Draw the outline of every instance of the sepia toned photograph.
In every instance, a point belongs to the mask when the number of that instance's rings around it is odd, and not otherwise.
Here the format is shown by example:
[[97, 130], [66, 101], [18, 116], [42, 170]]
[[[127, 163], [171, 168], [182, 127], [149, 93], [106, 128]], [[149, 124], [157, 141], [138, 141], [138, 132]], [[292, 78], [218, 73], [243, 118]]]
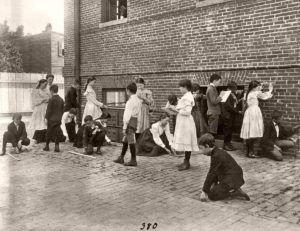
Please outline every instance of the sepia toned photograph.
[[54, 0], [0, 0], [0, 230], [11, 231], [299, 231], [300, 226], [300, 0]]

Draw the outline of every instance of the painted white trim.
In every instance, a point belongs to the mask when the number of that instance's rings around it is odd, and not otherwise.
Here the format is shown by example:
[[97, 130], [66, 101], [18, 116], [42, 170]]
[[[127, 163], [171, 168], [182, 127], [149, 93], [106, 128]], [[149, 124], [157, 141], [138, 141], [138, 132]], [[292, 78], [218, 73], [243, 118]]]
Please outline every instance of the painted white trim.
[[231, 1], [234, 1], [232, 0], [206, 0], [204, 1], [197, 1], [196, 6], [197, 7], [203, 7], [207, 6], [212, 5], [223, 3]]
[[127, 22], [127, 18], [123, 19], [117, 20], [115, 20], [102, 23], [99, 24], [99, 28], [103, 28], [116, 25], [122, 24]]

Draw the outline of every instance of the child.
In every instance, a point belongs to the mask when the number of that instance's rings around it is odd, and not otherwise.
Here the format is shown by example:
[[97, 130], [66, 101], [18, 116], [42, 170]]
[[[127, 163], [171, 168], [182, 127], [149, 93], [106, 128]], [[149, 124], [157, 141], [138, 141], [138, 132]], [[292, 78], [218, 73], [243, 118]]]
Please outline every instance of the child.
[[30, 144], [30, 140], [27, 138], [27, 134], [25, 124], [21, 119], [22, 119], [22, 115], [19, 113], [17, 113], [13, 114], [13, 122], [8, 125], [8, 130], [4, 133], [3, 138], [3, 143], [2, 152], [1, 156], [6, 154], [6, 147], [7, 143], [12, 143], [13, 148], [15, 149], [15, 153], [19, 153], [22, 152], [22, 145], [27, 146]]
[[151, 91], [145, 88], [145, 82], [143, 78], [137, 78], [136, 80], [137, 90], [137, 94], [136, 92], [137, 97], [141, 100], [141, 106], [139, 114], [137, 131], [136, 132], [136, 138], [138, 138], [141, 133], [146, 129], [150, 127], [150, 116], [149, 114], [150, 106], [152, 106], [154, 102]]
[[173, 131], [175, 130], [176, 122], [176, 118], [177, 112], [176, 107], [178, 103], [178, 99], [176, 95], [173, 94], [168, 96], [168, 101], [165, 107], [163, 108], [162, 109], [171, 116], [173, 124]]
[[179, 83], [180, 90], [183, 96], [179, 101], [176, 107], [177, 112], [178, 112], [176, 120], [176, 125], [174, 135], [174, 141], [173, 148], [177, 151], [185, 151], [185, 158], [183, 163], [178, 166], [178, 171], [186, 170], [190, 168], [190, 161], [191, 152], [199, 150], [197, 142], [197, 137], [195, 123], [193, 118], [191, 114], [192, 109], [195, 104], [194, 98], [191, 92], [192, 88], [192, 84], [191, 81], [186, 79], [187, 80], [181, 80]]
[[109, 113], [105, 112], [101, 115], [101, 117], [95, 120], [95, 121], [99, 122], [102, 127], [102, 131], [106, 132], [105, 133], [105, 140], [107, 144], [111, 144], [111, 141], [107, 135], [107, 124], [109, 119], [111, 119], [111, 115]]
[[255, 139], [263, 137], [263, 129], [264, 129], [262, 113], [259, 107], [259, 103], [258, 99], [266, 100], [272, 97], [273, 86], [270, 82], [269, 87], [269, 91], [264, 93], [262, 91], [262, 85], [257, 81], [255, 80], [250, 82], [247, 94], [246, 95], [246, 100], [247, 108], [244, 115], [241, 131], [240, 137], [246, 140], [247, 148], [247, 157], [252, 158], [258, 158], [254, 151], [254, 147]]
[[222, 103], [222, 117], [224, 124], [224, 140], [223, 149], [227, 151], [231, 151], [236, 150], [233, 146], [231, 142], [233, 130], [233, 122], [234, 122], [237, 115], [242, 114], [242, 112], [237, 109], [238, 101], [236, 94], [237, 86], [237, 84], [233, 81], [229, 83], [228, 84], [228, 88], [231, 92], [231, 93], [226, 101], [227, 102]]
[[65, 112], [62, 117], [61, 126], [62, 132], [63, 130], [63, 135], [65, 136], [67, 141], [72, 142], [76, 141], [75, 140], [76, 132], [76, 122], [75, 124], [77, 110], [75, 108], [71, 108], [70, 110]]
[[218, 200], [223, 200], [230, 196], [241, 197], [247, 200], [250, 200], [249, 196], [244, 192], [242, 190], [240, 187], [245, 183], [243, 177], [243, 170], [232, 157], [226, 151], [219, 149], [215, 146], [215, 139], [211, 134], [207, 133], [201, 137], [199, 143], [205, 147], [204, 152], [206, 156], [211, 156], [211, 161], [210, 168], [205, 181], [203, 187], [200, 199], [202, 201], [207, 201], [208, 198], [215, 201]]
[[61, 128], [60, 127], [62, 118], [64, 111], [64, 102], [62, 98], [58, 95], [58, 86], [53, 84], [50, 88], [50, 90], [52, 97], [49, 101], [46, 112], [45, 118], [47, 122], [47, 127], [46, 144], [45, 148], [43, 150], [45, 151], [49, 151], [49, 144], [52, 138], [53, 141], [54, 139], [55, 145], [55, 152], [60, 152], [59, 147], [60, 138], [60, 134], [62, 134]]
[[170, 115], [166, 113], [165, 112], [162, 116], [161, 114], [159, 121], [153, 124], [152, 124], [151, 128], [145, 130], [141, 135], [138, 142], [137, 143], [137, 154], [141, 156], [157, 156], [169, 153], [170, 154], [174, 154], [171, 145], [173, 141], [173, 137], [170, 132], [169, 123]]
[[207, 110], [209, 133], [211, 133], [215, 137], [217, 134], [218, 129], [219, 117], [221, 113], [221, 108], [220, 103], [222, 99], [219, 95], [217, 89], [221, 82], [221, 78], [218, 74], [213, 74], [210, 78], [210, 84], [207, 89], [206, 93], [208, 110]]
[[299, 125], [292, 128], [289, 128], [282, 126], [282, 113], [276, 110], [275, 110], [272, 115], [272, 120], [268, 122], [265, 126], [263, 137], [261, 141], [261, 144], [262, 154], [268, 158], [273, 159], [277, 161], [281, 161], [283, 160], [283, 156], [282, 149], [286, 149], [294, 147], [298, 139], [297, 133], [299, 129]]
[[196, 84], [196, 83], [192, 85], [192, 90], [195, 102], [195, 105], [192, 110], [192, 115], [194, 119], [196, 127], [197, 136], [198, 140], [203, 134], [207, 133], [208, 129], [206, 122], [204, 118], [204, 99], [207, 97], [200, 92], [201, 90], [199, 84]]
[[126, 103], [125, 109], [123, 117], [123, 134], [124, 136], [123, 141], [123, 145], [121, 155], [117, 158], [119, 159], [114, 160], [115, 163], [124, 164], [124, 158], [129, 144], [131, 155], [131, 159], [129, 162], [125, 163], [125, 166], [137, 166], [136, 156], [135, 139], [135, 133], [137, 129], [137, 123], [138, 123], [137, 119], [139, 115], [141, 104], [141, 100], [137, 97], [136, 93], [137, 91], [137, 87], [135, 83], [132, 83], [127, 86], [126, 91], [126, 92], [129, 97], [128, 101]]

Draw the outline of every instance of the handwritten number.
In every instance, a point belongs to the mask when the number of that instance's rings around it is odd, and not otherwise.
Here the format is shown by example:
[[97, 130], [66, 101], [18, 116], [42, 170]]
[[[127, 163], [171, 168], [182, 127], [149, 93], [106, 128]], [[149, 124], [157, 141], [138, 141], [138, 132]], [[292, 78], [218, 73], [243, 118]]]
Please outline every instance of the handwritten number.
[[140, 230], [144, 230], [146, 227], [146, 230], [149, 230], [151, 227], [151, 225], [153, 230], [157, 228], [158, 224], [156, 223], [155, 222], [152, 226], [152, 223], [148, 223], [146, 226], [146, 223], [142, 223], [142, 228], [140, 228]]

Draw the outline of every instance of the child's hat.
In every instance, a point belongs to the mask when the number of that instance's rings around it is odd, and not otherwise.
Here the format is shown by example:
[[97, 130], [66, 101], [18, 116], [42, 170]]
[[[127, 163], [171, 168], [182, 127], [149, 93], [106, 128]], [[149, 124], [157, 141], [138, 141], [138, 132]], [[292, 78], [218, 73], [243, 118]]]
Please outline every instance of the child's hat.
[[110, 119], [111, 118], [111, 114], [107, 112], [105, 112], [101, 115], [100, 119]]

